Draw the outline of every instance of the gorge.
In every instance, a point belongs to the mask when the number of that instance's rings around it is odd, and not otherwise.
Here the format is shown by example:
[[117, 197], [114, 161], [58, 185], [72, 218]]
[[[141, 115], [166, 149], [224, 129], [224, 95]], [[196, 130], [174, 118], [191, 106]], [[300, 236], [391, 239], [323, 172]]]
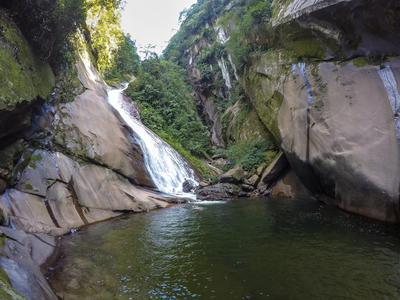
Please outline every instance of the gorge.
[[400, 157], [399, 153], [400, 57], [400, 3], [394, 0], [201, 0], [181, 13], [181, 25], [160, 56], [146, 49], [146, 58], [140, 60], [134, 40], [122, 30], [119, 22], [123, 0], [6, 0], [0, 3], [0, 157], [0, 206], [1, 214], [0, 299], [368, 299], [396, 299], [400, 297]]

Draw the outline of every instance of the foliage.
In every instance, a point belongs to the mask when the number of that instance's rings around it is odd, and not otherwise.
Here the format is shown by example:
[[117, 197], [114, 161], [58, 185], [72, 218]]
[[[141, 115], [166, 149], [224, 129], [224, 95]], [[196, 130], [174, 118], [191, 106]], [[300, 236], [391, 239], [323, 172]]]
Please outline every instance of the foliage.
[[209, 140], [208, 128], [203, 125], [198, 115], [192, 94], [193, 92], [184, 80], [184, 71], [174, 63], [156, 57], [152, 57], [142, 62], [141, 70], [137, 78], [131, 85], [126, 92], [130, 96], [139, 103], [143, 123], [156, 132], [164, 132], [173, 140], [179, 143], [192, 154], [200, 156], [209, 151], [210, 147]]
[[241, 72], [253, 54], [266, 49], [265, 39], [260, 38], [261, 33], [265, 32], [272, 14], [271, 1], [257, 0], [253, 0], [245, 3], [247, 4], [245, 6], [239, 7], [237, 9], [232, 17], [237, 21], [235, 28], [231, 31], [229, 40], [227, 43], [227, 48], [233, 55], [234, 62], [240, 72]]
[[84, 0], [17, 0], [3, 0], [1, 6], [9, 9], [15, 21], [38, 55], [43, 60], [49, 61], [54, 64], [59, 63], [58, 59], [60, 55], [61, 50], [68, 35], [76, 29], [77, 25], [81, 24], [85, 18], [85, 5]]
[[94, 57], [94, 62], [102, 75], [105, 75], [106, 79], [113, 79], [124, 80], [137, 71], [139, 63], [135, 44], [129, 37], [123, 34], [120, 24], [120, 11], [124, 1], [119, 0], [3, 0], [0, 6], [7, 8], [37, 54], [42, 60], [51, 62], [54, 69], [64, 68], [77, 58], [71, 43], [76, 32], [77, 28], [86, 29], [85, 36], [91, 46]]
[[[165, 57], [183, 65], [187, 63], [185, 59], [186, 51], [192, 47], [196, 42], [203, 39], [212, 45], [215, 41], [215, 34], [209, 34], [213, 24], [218, 20], [218, 24], [230, 30], [230, 38], [226, 46], [232, 54], [239, 71], [243, 69], [251, 54], [263, 49], [266, 45], [260, 44], [258, 36], [267, 26], [272, 16], [272, 0], [242, 0], [236, 1], [235, 5], [227, 11], [224, 10], [230, 1], [226, 0], [200, 0], [181, 15], [185, 17], [180, 29], [170, 41], [164, 52]], [[209, 53], [215, 57], [221, 57], [221, 51], [217, 53]], [[228, 22], [234, 22], [234, 26], [228, 26]], [[210, 58], [208, 60], [201, 63], [210, 63]]]
[[124, 35], [116, 51], [113, 64], [107, 68], [105, 75], [106, 80], [117, 80], [121, 81], [125, 80], [129, 81], [132, 74], [137, 75], [139, 71], [140, 65], [140, 58], [137, 52], [137, 48], [135, 42], [131, 39], [129, 35]]
[[229, 149], [218, 149], [217, 153], [224, 156], [230, 163], [228, 166], [228, 168], [232, 167], [238, 164], [241, 164], [245, 170], [250, 170], [254, 167], [264, 162], [270, 163], [276, 154], [276, 150], [274, 145], [269, 141], [259, 138], [250, 141], [246, 143], [238, 144], [234, 144], [227, 148]]
[[119, 8], [120, 1], [112, 0], [104, 0], [100, 1], [94, 0], [86, 0], [86, 25], [90, 35], [90, 42], [95, 58], [99, 72], [104, 75], [112, 68], [115, 62], [114, 60], [120, 44], [123, 39], [123, 35], [120, 24], [120, 15]]
[[198, 40], [203, 37], [209, 38], [212, 29], [207, 26], [212, 24], [225, 7], [231, 0], [200, 0], [189, 9], [185, 11], [181, 14], [181, 18], [185, 17], [178, 32], [173, 36], [164, 52], [165, 57], [181, 64], [182, 65], [185, 63], [184, 58], [185, 51], [191, 47]]

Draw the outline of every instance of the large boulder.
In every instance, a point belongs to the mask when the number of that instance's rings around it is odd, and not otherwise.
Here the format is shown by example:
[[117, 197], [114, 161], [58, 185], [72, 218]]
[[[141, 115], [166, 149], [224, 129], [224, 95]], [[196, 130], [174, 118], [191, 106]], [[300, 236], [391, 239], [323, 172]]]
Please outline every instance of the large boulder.
[[242, 167], [241, 165], [236, 165], [236, 166], [226, 172], [219, 177], [219, 182], [223, 183], [227, 183], [238, 184], [242, 182], [245, 178], [245, 172]]
[[241, 192], [241, 188], [239, 186], [229, 183], [218, 183], [216, 184], [198, 188], [196, 192], [197, 198], [199, 200], [205, 201], [205, 200], [209, 201], [226, 200], [231, 200], [238, 197], [240, 192]]
[[276, 182], [275, 182], [270, 191], [270, 195], [274, 197], [292, 198], [301, 199], [312, 199], [313, 197], [312, 193], [305, 187], [296, 174], [292, 169], [284, 175]]

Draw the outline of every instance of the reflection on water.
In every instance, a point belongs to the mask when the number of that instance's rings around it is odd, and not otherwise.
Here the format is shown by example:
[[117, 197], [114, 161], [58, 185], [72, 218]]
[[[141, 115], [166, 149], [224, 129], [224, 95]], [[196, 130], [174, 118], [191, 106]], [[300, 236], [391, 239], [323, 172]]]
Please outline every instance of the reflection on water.
[[318, 203], [294, 200], [259, 199], [234, 201], [219, 205], [207, 205], [189, 204], [124, 218], [91, 226], [76, 234], [66, 237], [63, 242], [65, 250], [64, 257], [59, 261], [51, 283], [65, 299], [300, 299], [400, 299], [400, 230], [396, 226], [380, 224]]

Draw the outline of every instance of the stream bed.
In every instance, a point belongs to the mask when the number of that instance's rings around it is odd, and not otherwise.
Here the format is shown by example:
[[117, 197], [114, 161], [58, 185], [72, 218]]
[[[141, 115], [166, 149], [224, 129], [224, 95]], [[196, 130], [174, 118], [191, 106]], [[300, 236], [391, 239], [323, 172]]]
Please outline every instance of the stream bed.
[[220, 300], [241, 299], [400, 299], [400, 226], [384, 224], [344, 212], [336, 208], [312, 201], [264, 198], [260, 199], [178, 205], [171, 208], [133, 215], [90, 226], [63, 239], [63, 255], [55, 267], [51, 277], [51, 284], [63, 299], [216, 299]]

